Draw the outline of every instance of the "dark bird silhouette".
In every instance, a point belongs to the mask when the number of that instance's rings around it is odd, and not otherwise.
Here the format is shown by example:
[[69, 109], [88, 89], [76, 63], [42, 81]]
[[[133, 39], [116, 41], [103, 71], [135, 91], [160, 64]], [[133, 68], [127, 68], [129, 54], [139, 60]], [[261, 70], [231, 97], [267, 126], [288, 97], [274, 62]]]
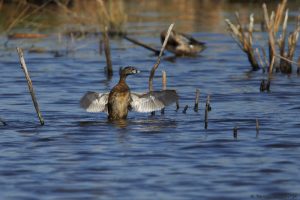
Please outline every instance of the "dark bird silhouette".
[[[203, 51], [206, 47], [205, 43], [197, 40], [191, 36], [183, 33], [176, 32], [172, 30], [169, 37], [166, 47], [167, 50], [173, 53], [177, 56], [194, 56]], [[161, 42], [163, 43], [165, 39], [167, 32], [168, 31], [164, 31], [162, 32], [161, 33]]]
[[88, 112], [104, 112], [108, 113], [108, 119], [111, 120], [127, 119], [128, 111], [131, 110], [138, 112], [150, 112], [160, 110], [165, 107], [177, 101], [178, 96], [175, 90], [171, 90], [153, 91], [147, 93], [141, 94], [131, 92], [129, 87], [126, 82], [126, 79], [128, 75], [139, 73], [139, 71], [134, 67], [128, 66], [121, 70], [120, 75], [120, 79], [117, 85], [114, 86], [112, 90], [108, 93], [87, 92], [81, 99], [80, 102], [81, 107], [85, 109]]

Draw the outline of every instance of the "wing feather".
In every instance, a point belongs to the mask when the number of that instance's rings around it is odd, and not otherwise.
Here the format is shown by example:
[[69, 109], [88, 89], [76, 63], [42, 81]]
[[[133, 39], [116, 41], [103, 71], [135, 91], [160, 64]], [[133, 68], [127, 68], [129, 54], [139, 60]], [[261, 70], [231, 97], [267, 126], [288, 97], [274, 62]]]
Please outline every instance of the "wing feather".
[[176, 102], [178, 98], [178, 96], [175, 90], [163, 90], [161, 91], [154, 91], [143, 94], [133, 93], [131, 93], [131, 97], [132, 101], [131, 102], [131, 107], [132, 107], [134, 111], [141, 112], [150, 112], [154, 111], [159, 110]]
[[107, 107], [109, 93], [100, 93], [88, 91], [81, 99], [80, 102], [80, 106], [88, 112], [107, 112]]

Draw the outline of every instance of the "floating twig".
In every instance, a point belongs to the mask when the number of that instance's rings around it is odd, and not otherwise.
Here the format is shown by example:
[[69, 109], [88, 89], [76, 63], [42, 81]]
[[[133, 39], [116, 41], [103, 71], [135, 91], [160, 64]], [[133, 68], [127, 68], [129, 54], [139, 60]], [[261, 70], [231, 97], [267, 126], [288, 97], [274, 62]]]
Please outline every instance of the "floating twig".
[[150, 73], [149, 80], [149, 91], [153, 91], [153, 80], [155, 73], [155, 72], [159, 65], [165, 48], [172, 29], [174, 25], [174, 23], [170, 25], [168, 30], [167, 35], [164, 41], [158, 57], [157, 60]]
[[27, 69], [24, 57], [23, 51], [22, 49], [17, 47], [17, 50], [19, 57], [22, 69], [23, 69], [28, 86], [32, 99], [35, 109], [39, 119], [41, 125], [44, 125], [44, 121], [41, 114], [38, 103], [36, 99], [35, 94], [32, 83], [29, 73]]
[[198, 112], [198, 106], [199, 108], [198, 104], [199, 106], [199, 102], [200, 90], [198, 89], [196, 89], [195, 101], [194, 110], [196, 112]]
[[112, 77], [113, 73], [111, 57], [110, 48], [110, 46], [108, 33], [108, 29], [106, 26], [105, 29], [103, 33], [104, 47], [104, 48], [106, 59], [107, 64], [106, 69], [107, 75], [108, 77]]
[[260, 120], [256, 119], [256, 138], [258, 138], [259, 132], [259, 121]]
[[160, 51], [150, 46], [135, 39], [131, 38], [126, 35], [125, 34], [124, 38], [129, 41], [135, 44], [145, 48], [155, 53], [155, 55], [159, 55]]
[[187, 108], [188, 110], [188, 106], [187, 104], [184, 108], [182, 113], [185, 114], [186, 114]]

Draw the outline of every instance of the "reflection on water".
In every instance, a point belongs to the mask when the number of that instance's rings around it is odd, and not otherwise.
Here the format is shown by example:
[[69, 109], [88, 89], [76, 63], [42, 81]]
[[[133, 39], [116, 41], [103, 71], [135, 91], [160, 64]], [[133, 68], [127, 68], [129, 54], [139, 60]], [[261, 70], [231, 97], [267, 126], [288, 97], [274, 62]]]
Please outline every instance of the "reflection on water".
[[173, 119], [162, 118], [158, 117], [148, 117], [150, 118], [142, 119], [135, 119], [117, 120], [109, 121], [111, 120], [101, 121], [81, 121], [80, 120], [79, 125], [83, 127], [88, 126], [97, 126], [101, 129], [101, 126], [108, 126], [112, 127], [119, 128], [126, 130], [126, 128], [130, 128], [136, 131], [141, 132], [146, 132], [153, 133], [157, 132], [158, 133], [164, 131], [164, 129], [168, 130], [174, 128], [176, 128], [177, 124]]

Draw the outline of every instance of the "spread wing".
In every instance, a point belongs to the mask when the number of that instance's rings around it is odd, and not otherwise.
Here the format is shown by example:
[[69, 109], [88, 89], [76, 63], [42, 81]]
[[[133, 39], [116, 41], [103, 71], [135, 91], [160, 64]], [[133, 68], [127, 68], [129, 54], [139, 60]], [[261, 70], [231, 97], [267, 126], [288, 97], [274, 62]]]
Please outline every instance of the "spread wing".
[[131, 102], [131, 106], [134, 111], [141, 112], [150, 112], [154, 111], [159, 110], [176, 102], [178, 98], [178, 96], [175, 90], [164, 90], [162, 91], [154, 91], [143, 94], [131, 93], [131, 97], [132, 101]]
[[92, 92], [88, 91], [81, 99], [80, 102], [80, 106], [88, 112], [107, 112], [107, 108], [108, 98], [109, 94], [108, 93], [100, 94], [102, 93]]

